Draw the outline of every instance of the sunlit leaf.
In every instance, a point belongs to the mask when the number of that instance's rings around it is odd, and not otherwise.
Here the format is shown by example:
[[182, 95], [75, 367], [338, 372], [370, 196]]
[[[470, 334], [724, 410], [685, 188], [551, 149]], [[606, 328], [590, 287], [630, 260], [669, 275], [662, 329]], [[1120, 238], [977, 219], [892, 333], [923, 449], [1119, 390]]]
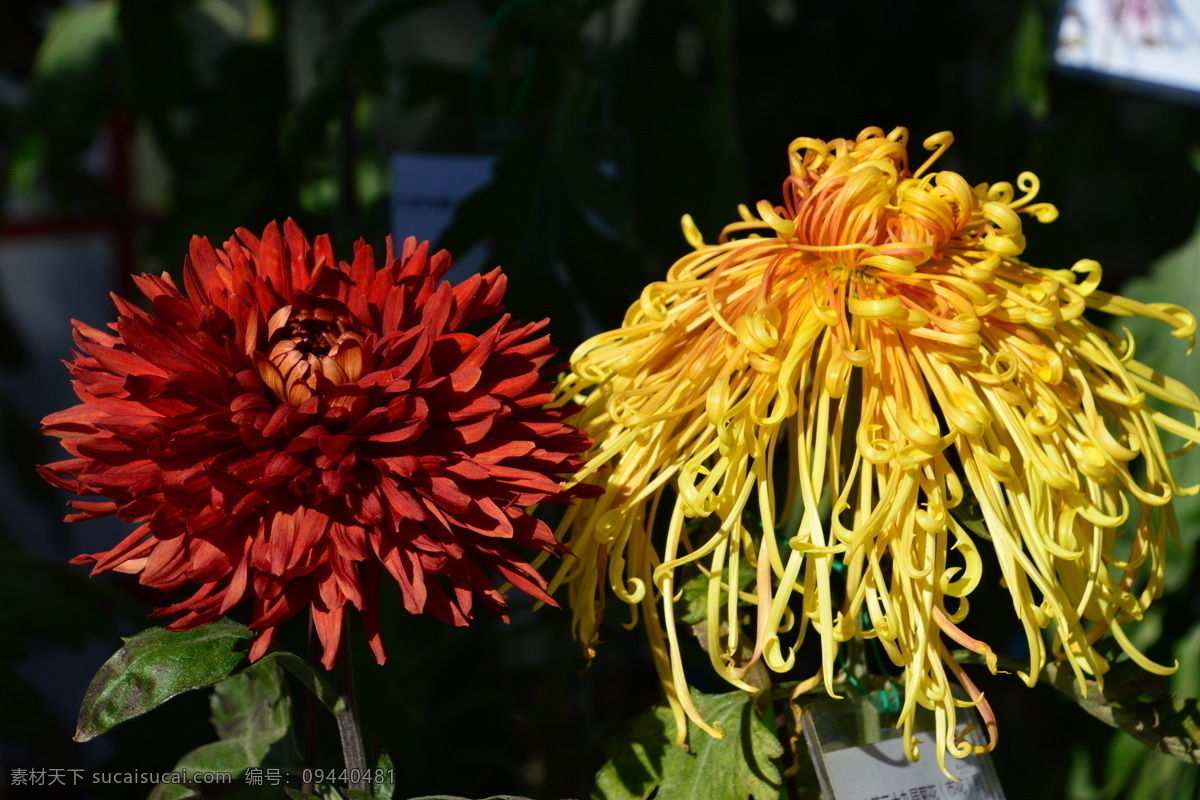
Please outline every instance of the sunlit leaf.
[[755, 711], [752, 695], [741, 690], [712, 696], [696, 692], [692, 695], [700, 714], [707, 719], [721, 724], [727, 736], [719, 740], [693, 729], [688, 750], [674, 744], [674, 720], [668, 705], [659, 705], [629, 721], [624, 731], [606, 742], [605, 751], [609, 759], [597, 774], [593, 800], [645, 800], [652, 795], [658, 800], [745, 800], [749, 797], [764, 800], [779, 797], [783, 778], [774, 760], [783, 755], [783, 747]]

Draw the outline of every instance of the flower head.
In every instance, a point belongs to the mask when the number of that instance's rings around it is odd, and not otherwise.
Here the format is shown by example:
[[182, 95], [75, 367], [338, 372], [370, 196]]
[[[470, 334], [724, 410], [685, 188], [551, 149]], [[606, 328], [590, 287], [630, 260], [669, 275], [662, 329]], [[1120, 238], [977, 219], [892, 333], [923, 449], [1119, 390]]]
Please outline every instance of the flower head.
[[408, 612], [428, 611], [455, 625], [468, 624], [477, 602], [503, 616], [506, 600], [493, 584], [495, 575], [546, 602], [545, 582], [520, 552], [561, 550], [548, 527], [525, 511], [537, 502], [564, 502], [577, 492], [563, 489], [557, 476], [575, 471], [590, 441], [564, 421], [565, 412], [542, 408], [552, 395], [542, 372], [555, 351], [539, 332], [546, 323], [520, 324], [504, 314], [489, 325], [475, 324], [500, 312], [506, 281], [498, 269], [455, 285], [441, 281], [451, 258], [409, 238], [397, 255], [389, 238], [383, 265], [361, 240], [350, 263], [336, 261], [327, 235], [310, 243], [292, 221], [268, 225], [261, 239], [243, 229], [219, 251], [199, 237], [192, 240], [180, 290], [168, 275], [135, 278], [151, 312], [115, 297], [119, 318], [105, 332], [75, 321], [77, 351], [68, 365], [81, 404], [45, 418], [43, 432], [60, 438], [71, 458], [39, 468], [49, 483], [100, 501], [75, 501], [69, 521], [115, 515], [139, 526], [111, 551], [76, 557], [72, 563], [94, 563], [93, 575], [113, 570], [139, 575], [140, 583], [170, 592], [192, 584], [191, 596], [154, 613], [176, 617], [171, 629], [186, 629], [217, 620], [244, 600], [252, 605], [253, 659], [265, 653], [283, 620], [309, 609], [329, 668], [337, 658], [347, 605], [360, 610], [377, 660], [385, 657], [377, 626], [376, 588], [385, 570], [398, 582]]
[[[1175, 327], [1174, 336], [1193, 342], [1196, 320], [1177, 305], [1139, 303], [1099, 291], [1100, 266], [1087, 259], [1066, 270], [1044, 270], [1022, 262], [1024, 215], [1049, 223], [1058, 212], [1034, 200], [1040, 184], [1030, 172], [1009, 183], [971, 185], [959, 174], [929, 168], [953, 140], [946, 132], [925, 141], [933, 155], [914, 171], [908, 163], [907, 131], [871, 128], [852, 140], [794, 140], [782, 207], [762, 201], [708, 245], [685, 216], [684, 231], [693, 248], [632, 305], [621, 328], [594, 337], [578, 349], [558, 391], [584, 408], [577, 422], [597, 440], [582, 477], [604, 486], [605, 494], [574, 509], [562, 532], [577, 559], [564, 562], [552, 586], [568, 582], [577, 636], [592, 650], [606, 581], [618, 597], [641, 612], [682, 740], [688, 718], [715, 736], [721, 732], [696, 713], [684, 679], [672, 600], [683, 567], [708, 576], [707, 648], [715, 670], [737, 687], [755, 661], [786, 672], [806, 634], [820, 637], [823, 682], [832, 695], [838, 645], [856, 637], [875, 639], [902, 674], [907, 752], [914, 758], [913, 721], [917, 705], [935, 710], [939, 756], [972, 752], [957, 726], [950, 679], [957, 678], [980, 708], [995, 743], [995, 725], [984, 700], [950, 651], [957, 643], [983, 656], [995, 671], [993, 651], [968, 633], [968, 597], [982, 580], [1003, 581], [1027, 635], [1032, 685], [1047, 656], [1042, 630], [1052, 630], [1052, 650], [1080, 679], [1101, 678], [1108, 665], [1092, 645], [1106, 630], [1145, 669], [1164, 671], [1132, 647], [1123, 629], [1161, 592], [1166, 538], [1175, 526], [1170, 499], [1190, 492], [1173, 479], [1160, 430], [1196, 443], [1200, 430], [1150, 407], [1148, 396], [1200, 416], [1200, 402], [1193, 390], [1134, 361], [1134, 346], [1084, 318], [1085, 310], [1150, 317]], [[992, 552], [985, 567], [981, 529], [971, 516], [982, 519]], [[742, 565], [755, 577], [741, 586]]]

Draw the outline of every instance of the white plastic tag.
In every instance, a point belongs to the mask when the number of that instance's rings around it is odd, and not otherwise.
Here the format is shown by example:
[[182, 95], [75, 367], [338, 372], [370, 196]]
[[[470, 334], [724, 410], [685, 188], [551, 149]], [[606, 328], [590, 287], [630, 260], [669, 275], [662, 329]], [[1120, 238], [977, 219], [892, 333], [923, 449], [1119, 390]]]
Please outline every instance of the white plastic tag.
[[[866, 697], [808, 703], [803, 707], [802, 726], [825, 800], [1005, 800], [989, 755], [973, 755], [963, 759], [947, 757], [946, 767], [959, 781], [953, 781], [940, 771], [936, 758], [934, 736], [918, 714], [918, 734], [919, 760], [911, 763], [905, 758], [900, 729], [883, 727], [879, 714]], [[963, 709], [963, 716], [978, 725], [978, 720], [972, 709]]]

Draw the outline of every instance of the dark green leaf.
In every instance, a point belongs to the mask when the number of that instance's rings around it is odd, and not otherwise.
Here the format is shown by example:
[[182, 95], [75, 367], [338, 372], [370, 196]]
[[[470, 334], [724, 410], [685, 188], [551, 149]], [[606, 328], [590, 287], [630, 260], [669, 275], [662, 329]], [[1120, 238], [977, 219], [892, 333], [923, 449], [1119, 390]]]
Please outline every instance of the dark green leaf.
[[690, 750], [674, 745], [674, 720], [668, 705], [659, 705], [628, 722], [623, 733], [615, 736], [606, 743], [605, 750], [610, 759], [597, 774], [593, 800], [645, 800], [657, 791], [656, 800], [689, 800], [702, 797], [708, 800], [768, 800], [779, 796], [783, 778], [773, 760], [783, 755], [783, 747], [755, 711], [752, 694], [736, 691], [720, 695], [692, 694], [699, 712], [707, 719], [722, 726], [727, 736], [719, 741], [693, 728], [689, 736]]
[[[200, 747], [185, 755], [175, 766], [175, 772], [227, 772], [237, 778], [248, 768], [261, 766], [271, 749], [288, 733], [290, 722], [290, 703], [285, 690], [284, 679], [279, 665], [261, 661], [215, 686], [211, 698], [212, 722], [221, 740]], [[181, 787], [171, 784], [161, 784], [151, 794], [149, 800], [176, 800], [190, 795], [177, 793]]]
[[[241, 624], [227, 619], [188, 631], [174, 632], [155, 627], [127, 639], [125, 645], [101, 667], [88, 689], [80, 714], [75, 741], [88, 741], [119, 723], [145, 713], [180, 693], [217, 684], [244, 669], [246, 655], [254, 634]], [[286, 651], [272, 650], [254, 666], [275, 662], [296, 677], [334, 714], [345, 708], [345, 702], [322, 672], [298, 656]]]
[[347, 800], [373, 800], [372, 796], [368, 791], [348, 789], [343, 792]]
[[985, 540], [991, 541], [991, 536], [986, 524], [982, 509], [972, 490], [968, 487], [964, 487], [964, 496], [960, 503], [950, 510], [952, 516], [963, 528]]
[[[1105, 677], [1102, 689], [1095, 681], [1086, 680], [1086, 694], [1082, 691], [1072, 671], [1062, 664], [1051, 663], [1044, 667], [1039, 677], [1040, 682], [1052, 686], [1070, 698], [1089, 714], [1110, 726], [1124, 731], [1158, 752], [1165, 753], [1185, 762], [1200, 763], [1200, 703], [1194, 698], [1181, 698], [1167, 691], [1167, 678], [1147, 673], [1131, 661], [1117, 662]], [[954, 658], [960, 663], [982, 663], [982, 656], [962, 650], [954, 652]], [[1000, 668], [1016, 672], [1028, 666], [1009, 657], [1000, 657]]]
[[285, 792], [289, 798], [293, 798], [295, 800], [322, 800], [319, 797], [302, 791], [285, 787]]
[[232, 621], [224, 620], [187, 631], [174, 632], [159, 628], [151, 628], [125, 640], [125, 645], [102, 666], [88, 687], [80, 713], [75, 740], [85, 742], [107, 731], [119, 723], [146, 713], [180, 693], [213, 685], [229, 677], [244, 660], [252, 635], [246, 627]]
[[1191, 763], [1200, 763], [1200, 706], [1195, 698], [1179, 698], [1173, 694], [1157, 692], [1163, 684], [1132, 666], [1130, 672], [1137, 670], [1141, 675], [1109, 675], [1105, 680], [1103, 692], [1091, 681], [1087, 697], [1080, 695], [1074, 676], [1068, 671], [1060, 670], [1057, 665], [1048, 665], [1055, 685], [1073, 698], [1085, 711], [1109, 725], [1125, 731], [1153, 749]]

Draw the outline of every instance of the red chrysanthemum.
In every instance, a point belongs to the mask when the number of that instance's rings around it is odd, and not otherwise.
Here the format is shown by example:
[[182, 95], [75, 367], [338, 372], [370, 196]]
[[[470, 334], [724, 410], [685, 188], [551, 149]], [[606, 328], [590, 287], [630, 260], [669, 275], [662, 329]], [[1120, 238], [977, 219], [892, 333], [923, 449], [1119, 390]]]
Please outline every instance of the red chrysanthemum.
[[267, 226], [261, 240], [243, 228], [220, 250], [195, 237], [183, 269], [185, 293], [168, 276], [135, 278], [152, 312], [114, 296], [119, 318], [108, 333], [74, 321], [77, 351], [68, 363], [81, 404], [45, 418], [42, 431], [58, 438], [73, 457], [39, 468], [50, 484], [103, 501], [73, 501], [70, 521], [113, 515], [140, 525], [113, 550], [74, 558], [76, 564], [94, 563], [93, 575], [113, 570], [139, 575], [140, 583], [166, 591], [197, 584], [192, 596], [154, 612], [156, 616], [180, 616], [169, 627], [183, 630], [218, 620], [244, 599], [252, 603], [253, 659], [265, 653], [283, 620], [310, 608], [328, 669], [336, 661], [347, 604], [361, 610], [371, 646], [381, 664], [385, 657], [377, 626], [377, 588], [384, 569], [399, 583], [405, 608], [463, 626], [478, 602], [502, 616], [506, 602], [492, 581], [497, 575], [548, 604], [544, 580], [515, 549], [553, 551], [561, 548], [546, 525], [525, 512], [534, 503], [566, 501], [580, 490], [563, 488], [557, 477], [573, 474], [590, 440], [563, 420], [566, 412], [542, 407], [552, 398], [544, 367], [555, 352], [547, 336], [533, 337], [546, 323], [521, 324], [504, 315], [477, 335], [463, 328], [501, 311], [506, 280], [498, 268], [455, 285], [440, 281], [451, 260], [409, 237], [397, 258], [389, 238], [384, 266], [377, 269], [373, 248], [359, 241], [352, 263], [336, 262], [327, 235], [310, 242], [292, 221]]

